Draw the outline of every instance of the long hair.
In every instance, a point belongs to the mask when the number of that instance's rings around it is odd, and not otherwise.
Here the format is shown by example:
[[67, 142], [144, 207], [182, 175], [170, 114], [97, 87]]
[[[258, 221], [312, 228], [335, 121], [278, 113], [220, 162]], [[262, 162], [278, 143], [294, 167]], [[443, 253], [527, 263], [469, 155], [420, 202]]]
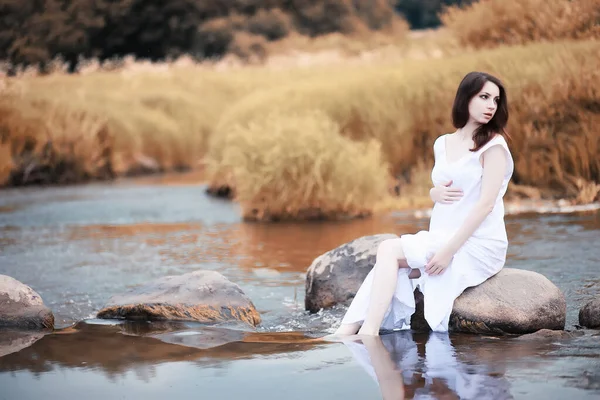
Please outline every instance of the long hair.
[[469, 104], [472, 98], [480, 92], [487, 81], [491, 82], [498, 86], [500, 93], [496, 112], [493, 117], [488, 123], [480, 125], [473, 133], [473, 139], [475, 143], [475, 147], [469, 151], [477, 151], [489, 141], [496, 134], [501, 134], [510, 140], [510, 136], [505, 129], [509, 116], [508, 109], [508, 105], [505, 87], [499, 79], [489, 74], [482, 72], [470, 72], [462, 80], [457, 90], [452, 110], [452, 119], [454, 127], [458, 129], [463, 128], [469, 120]]

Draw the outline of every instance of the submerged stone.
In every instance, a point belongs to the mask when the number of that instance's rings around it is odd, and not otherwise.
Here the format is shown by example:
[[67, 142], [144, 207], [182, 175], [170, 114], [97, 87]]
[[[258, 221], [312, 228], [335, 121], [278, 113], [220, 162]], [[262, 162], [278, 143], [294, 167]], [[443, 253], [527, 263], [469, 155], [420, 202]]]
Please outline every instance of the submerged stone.
[[557, 340], [570, 339], [584, 335], [584, 331], [572, 331], [558, 330], [542, 329], [532, 333], [526, 334], [519, 336], [516, 340], [524, 341]]
[[592, 329], [600, 328], [600, 297], [599, 297], [589, 302], [580, 309], [579, 316], [579, 325]]
[[231, 282], [222, 275], [214, 271], [195, 271], [190, 273], [178, 276], [167, 276], [136, 287], [123, 294], [111, 297], [105, 307], [97, 314], [98, 318], [109, 319], [193, 321], [207, 323], [212, 323], [232, 321], [241, 321], [254, 326], [258, 325], [261, 320], [260, 316], [252, 302], [245, 294], [238, 285]]
[[4, 275], [0, 275], [0, 328], [37, 329], [54, 329], [54, 316], [51, 310], [45, 306], [40, 295], [28, 286], [11, 277]]

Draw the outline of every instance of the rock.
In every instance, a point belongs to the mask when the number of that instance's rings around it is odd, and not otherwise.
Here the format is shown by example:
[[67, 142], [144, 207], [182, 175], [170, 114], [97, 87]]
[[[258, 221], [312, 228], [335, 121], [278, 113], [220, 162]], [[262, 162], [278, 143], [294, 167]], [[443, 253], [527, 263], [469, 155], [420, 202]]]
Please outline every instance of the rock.
[[50, 309], [45, 306], [42, 299], [38, 293], [26, 285], [6, 275], [0, 275], [0, 327], [4, 328], [33, 329], [54, 329], [54, 316]]
[[252, 302], [243, 292], [239, 286], [229, 281], [222, 275], [214, 271], [197, 271], [179, 276], [167, 276], [134, 288], [121, 295], [117, 295], [110, 298], [106, 306], [97, 314], [97, 318], [110, 319], [191, 321], [209, 323], [231, 321], [242, 321], [254, 326], [258, 325], [261, 319]]
[[393, 234], [381, 234], [362, 237], [329, 251], [316, 258], [308, 268], [305, 287], [305, 309], [313, 313], [323, 309], [329, 308], [337, 304], [342, 304], [348, 306], [375, 262], [378, 245], [384, 240], [399, 237]]
[[579, 316], [579, 325], [592, 329], [600, 328], [600, 296], [588, 303], [580, 309]]
[[[563, 294], [556, 286], [541, 274], [529, 271], [505, 268], [501, 272], [477, 287], [467, 289], [455, 302], [451, 316], [449, 327], [452, 331], [493, 334], [525, 334], [535, 332], [541, 329], [564, 330], [566, 318], [566, 302]], [[390, 234], [363, 237], [343, 245], [316, 258], [308, 269], [306, 283], [305, 309], [314, 312], [339, 304], [348, 306], [351, 302], [362, 282], [374, 264], [378, 245], [385, 239], [398, 237]], [[413, 330], [429, 330], [423, 314], [423, 301], [421, 293], [415, 290], [416, 310], [411, 320]]]
[[235, 191], [232, 186], [226, 185], [218, 185], [209, 185], [206, 189], [206, 194], [216, 197], [228, 199], [233, 199], [235, 196]]
[[541, 274], [530, 271], [508, 268], [504, 268], [497, 274], [480, 285], [476, 287], [466, 289], [455, 301], [450, 320], [450, 328], [455, 331], [478, 333], [502, 333], [520, 334], [531, 333], [541, 329], [564, 330], [566, 318], [566, 301], [562, 292], [551, 282]]
[[558, 330], [542, 329], [533, 333], [525, 334], [517, 338], [517, 340], [528, 341], [548, 340], [547, 339], [553, 340], [568, 339], [584, 335], [584, 332], [580, 331], [570, 331]]

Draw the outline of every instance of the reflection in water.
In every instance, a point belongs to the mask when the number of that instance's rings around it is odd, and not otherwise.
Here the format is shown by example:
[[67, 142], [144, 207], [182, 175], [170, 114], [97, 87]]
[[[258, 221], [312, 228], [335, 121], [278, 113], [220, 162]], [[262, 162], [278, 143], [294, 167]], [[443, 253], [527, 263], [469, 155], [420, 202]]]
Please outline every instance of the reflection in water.
[[[345, 345], [323, 346], [307, 341], [304, 333], [332, 333], [346, 310], [342, 306], [311, 315], [304, 310], [305, 271], [316, 256], [364, 235], [414, 232], [427, 227], [428, 219], [414, 219], [411, 214], [396, 212], [361, 220], [330, 222], [255, 224], [241, 222], [236, 204], [206, 197], [203, 185], [172, 185], [145, 179], [138, 184], [96, 184], [61, 188], [4, 190], [0, 198], [0, 273], [12, 276], [35, 289], [53, 311], [59, 328], [94, 317], [112, 295], [157, 278], [204, 269], [217, 271], [242, 287], [264, 318], [256, 333], [234, 328], [162, 325], [143, 325], [83, 323], [40, 337], [31, 333], [0, 337], [0, 388], [37, 386], [40, 391], [57, 390], [64, 375], [71, 386], [82, 378], [102, 377], [96, 387], [107, 390], [105, 377], [125, 377], [129, 390], [134, 390], [135, 382], [126, 378], [131, 370], [143, 378], [161, 374], [181, 377], [181, 385], [198, 381], [199, 374], [207, 379], [201, 384], [213, 387], [212, 396], [249, 375], [253, 381], [238, 385], [245, 390], [259, 387], [262, 377], [280, 373], [286, 388], [299, 384], [298, 398], [309, 397], [302, 392], [322, 381], [320, 376], [309, 374], [307, 365], [327, 364], [330, 368], [327, 388], [316, 397], [325, 397], [339, 389], [339, 382], [352, 381], [345, 361], [336, 365], [339, 353], [350, 360]], [[597, 398], [600, 364], [599, 336], [588, 336], [555, 348], [538, 348], [505, 340], [480, 340], [471, 335], [451, 336], [451, 343], [442, 338], [409, 338], [397, 334], [381, 337], [380, 342], [348, 343], [348, 347], [366, 356], [364, 366], [384, 383], [387, 394], [404, 390], [406, 396], [455, 398], [460, 390], [468, 395], [481, 386], [496, 388], [502, 398], [507, 379], [513, 384], [515, 395], [526, 393], [538, 398]], [[564, 215], [523, 214], [506, 217], [510, 244], [507, 266], [540, 272], [559, 287], [567, 299], [567, 330], [577, 323], [578, 308], [600, 294], [598, 234], [600, 230], [600, 211]], [[268, 391], [255, 398], [280, 398], [267, 378]], [[149, 380], [153, 392], [169, 387], [159, 380]], [[358, 384], [349, 389], [355, 399], [357, 390], [367, 389]], [[213, 379], [212, 365], [224, 380]], [[355, 368], [358, 376], [368, 379], [360, 368]], [[63, 398], [82, 392], [74, 389]]]
[[294, 352], [308, 350], [324, 344], [297, 332], [261, 334], [239, 330], [234, 326], [208, 326], [196, 323], [174, 322], [133, 322], [90, 320], [55, 332], [30, 339], [23, 345], [0, 358], [0, 372], [26, 370], [36, 373], [49, 372], [61, 367], [80, 369], [97, 369], [104, 372], [108, 377], [125, 376], [129, 370], [145, 370], [164, 363], [188, 361], [202, 367], [223, 365], [235, 360], [250, 359], [257, 356], [273, 355], [283, 353], [288, 355]]
[[511, 399], [510, 385], [502, 372], [485, 363], [468, 363], [460, 361], [447, 333], [430, 333], [424, 346], [415, 341], [410, 331], [403, 331], [377, 337], [363, 337], [359, 340], [348, 340], [344, 341], [356, 360], [379, 385], [384, 400], [414, 398], [461, 399]]
[[44, 332], [7, 330], [3, 329], [0, 333], [0, 358], [6, 355], [17, 352], [30, 346], [41, 338], [46, 334]]

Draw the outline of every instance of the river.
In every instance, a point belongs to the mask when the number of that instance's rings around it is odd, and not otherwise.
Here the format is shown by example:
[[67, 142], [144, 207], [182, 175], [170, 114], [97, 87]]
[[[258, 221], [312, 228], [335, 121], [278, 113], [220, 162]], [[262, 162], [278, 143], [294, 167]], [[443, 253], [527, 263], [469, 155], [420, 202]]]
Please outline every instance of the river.
[[[263, 224], [242, 222], [237, 204], [205, 195], [205, 185], [176, 180], [145, 178], [74, 186], [16, 188], [0, 190], [0, 274], [8, 275], [36, 289], [56, 316], [56, 332], [31, 339], [31, 346], [0, 358], [0, 399], [75, 398], [195, 398], [302, 399], [309, 398], [340, 399], [391, 398], [431, 398], [526, 399], [599, 398], [600, 386], [600, 331], [583, 330], [584, 334], [564, 341], [525, 341], [485, 336], [394, 333], [367, 343], [356, 342], [315, 344], [306, 339], [332, 332], [344, 312], [343, 306], [313, 314], [304, 311], [305, 272], [315, 257], [357, 237], [380, 233], [410, 233], [427, 227], [428, 220], [403, 211], [355, 221]], [[161, 331], [149, 331], [142, 326], [93, 319], [109, 298], [135, 285], [166, 275], [181, 274], [199, 269], [216, 270], [239, 285], [254, 303], [263, 320], [255, 333], [233, 326], [208, 327], [197, 324], [165, 324]], [[580, 306], [600, 294], [600, 211], [563, 214], [526, 213], [506, 217], [510, 245], [507, 266], [540, 272], [556, 284], [565, 294], [568, 307], [566, 329], [574, 331]]]

